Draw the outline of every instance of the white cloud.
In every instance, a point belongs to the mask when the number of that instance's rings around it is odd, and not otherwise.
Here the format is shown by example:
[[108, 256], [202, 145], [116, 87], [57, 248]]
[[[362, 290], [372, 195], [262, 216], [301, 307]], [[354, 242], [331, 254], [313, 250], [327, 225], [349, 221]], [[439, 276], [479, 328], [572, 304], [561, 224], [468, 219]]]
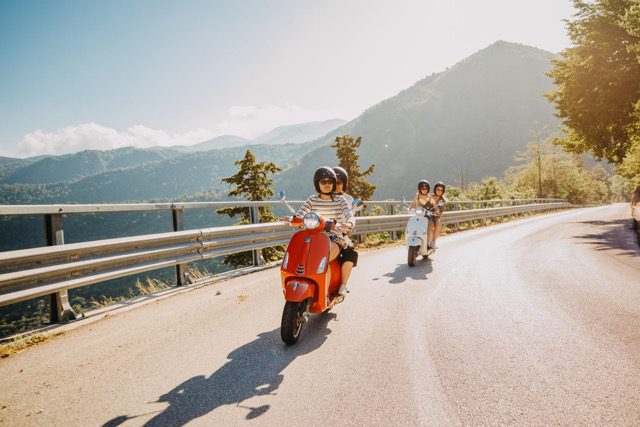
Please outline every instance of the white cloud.
[[109, 150], [129, 146], [140, 148], [155, 146], [184, 145], [191, 145], [211, 138], [215, 135], [207, 129], [196, 129], [183, 134], [170, 135], [161, 130], [153, 129], [140, 125], [133, 126], [123, 131], [120, 131], [93, 123], [87, 123], [74, 126], [65, 127], [54, 132], [46, 132], [38, 130], [25, 135], [19, 144], [19, 149], [22, 155], [29, 156], [44, 154], [62, 154], [76, 152], [88, 149]]
[[295, 105], [288, 104], [283, 107], [275, 105], [265, 105], [260, 107], [254, 106], [231, 106], [228, 111], [229, 118], [218, 124], [216, 129], [218, 134], [228, 134], [235, 135], [247, 138], [255, 138], [279, 126], [338, 118], [340, 118], [328, 111], [320, 110], [312, 110]]

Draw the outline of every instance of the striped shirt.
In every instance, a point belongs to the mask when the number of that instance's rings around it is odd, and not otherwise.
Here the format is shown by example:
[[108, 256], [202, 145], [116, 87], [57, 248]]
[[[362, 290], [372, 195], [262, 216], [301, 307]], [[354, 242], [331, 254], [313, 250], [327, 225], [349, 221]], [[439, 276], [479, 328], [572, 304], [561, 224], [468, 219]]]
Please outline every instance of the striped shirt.
[[352, 228], [355, 223], [355, 218], [351, 209], [347, 201], [344, 197], [334, 195], [333, 200], [326, 200], [322, 199], [317, 195], [312, 195], [303, 204], [296, 214], [296, 216], [302, 217], [310, 212], [314, 212], [328, 220], [336, 221], [346, 226], [348, 222], [350, 225], [346, 227]]
[[341, 196], [346, 200], [348, 204], [350, 209], [353, 209], [353, 204], [354, 198], [351, 196], [345, 193], [342, 193], [338, 195]]

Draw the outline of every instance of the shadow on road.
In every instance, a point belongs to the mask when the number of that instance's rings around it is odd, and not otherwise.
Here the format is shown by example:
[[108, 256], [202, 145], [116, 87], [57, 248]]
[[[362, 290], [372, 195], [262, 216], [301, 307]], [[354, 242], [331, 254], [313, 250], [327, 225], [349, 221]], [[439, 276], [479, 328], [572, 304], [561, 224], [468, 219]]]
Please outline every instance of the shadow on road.
[[640, 256], [638, 249], [640, 246], [640, 233], [636, 233], [631, 227], [630, 220], [622, 219], [608, 221], [601, 221], [597, 220], [580, 222], [580, 224], [587, 224], [598, 228], [592, 233], [574, 236], [594, 246], [596, 250], [605, 250], [616, 249], [624, 251], [624, 255], [635, 256]]
[[[248, 411], [246, 419], [257, 418], [269, 410], [270, 404], [257, 407], [245, 406], [241, 402], [256, 396], [270, 395], [279, 387], [283, 380], [282, 371], [297, 357], [314, 351], [324, 343], [331, 331], [328, 327], [328, 322], [337, 316], [333, 313], [325, 313], [320, 315], [312, 316], [304, 327], [303, 334], [298, 344], [288, 347], [280, 340], [280, 328], [259, 334], [258, 338], [234, 350], [228, 355], [229, 361], [208, 377], [202, 375], [191, 378], [159, 397], [158, 402], [168, 402], [169, 406], [144, 425], [147, 426], [181, 426], [214, 410], [223, 405], [233, 404]], [[114, 427], [137, 416], [119, 416], [105, 423], [102, 427]]]
[[394, 284], [405, 282], [408, 277], [415, 280], [423, 280], [427, 279], [427, 275], [433, 271], [432, 263], [430, 259], [421, 259], [416, 261], [415, 267], [410, 267], [405, 263], [396, 265], [394, 271], [383, 275], [386, 277], [390, 277], [389, 283]]

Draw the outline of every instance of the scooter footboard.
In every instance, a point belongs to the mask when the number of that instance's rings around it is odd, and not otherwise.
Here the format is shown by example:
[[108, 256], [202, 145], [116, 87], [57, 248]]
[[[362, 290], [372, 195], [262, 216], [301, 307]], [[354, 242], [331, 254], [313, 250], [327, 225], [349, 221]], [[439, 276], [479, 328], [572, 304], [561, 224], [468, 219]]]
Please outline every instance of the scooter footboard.
[[308, 298], [312, 298], [317, 287], [316, 283], [308, 279], [294, 277], [292, 277], [284, 283], [284, 297], [286, 301], [301, 302]]

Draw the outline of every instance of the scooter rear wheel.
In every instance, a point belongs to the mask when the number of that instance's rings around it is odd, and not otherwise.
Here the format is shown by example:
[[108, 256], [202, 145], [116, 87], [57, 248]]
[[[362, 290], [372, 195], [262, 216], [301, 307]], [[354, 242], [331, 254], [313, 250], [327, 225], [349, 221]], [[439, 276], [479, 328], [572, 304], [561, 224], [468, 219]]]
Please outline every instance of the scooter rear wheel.
[[305, 322], [304, 312], [302, 312], [303, 302], [297, 302], [287, 301], [285, 304], [282, 316], [281, 327], [281, 338], [286, 344], [291, 345], [296, 343], [301, 333], [302, 328]]
[[408, 263], [409, 267], [413, 267], [415, 264], [419, 248], [416, 246], [409, 246], [408, 251]]

